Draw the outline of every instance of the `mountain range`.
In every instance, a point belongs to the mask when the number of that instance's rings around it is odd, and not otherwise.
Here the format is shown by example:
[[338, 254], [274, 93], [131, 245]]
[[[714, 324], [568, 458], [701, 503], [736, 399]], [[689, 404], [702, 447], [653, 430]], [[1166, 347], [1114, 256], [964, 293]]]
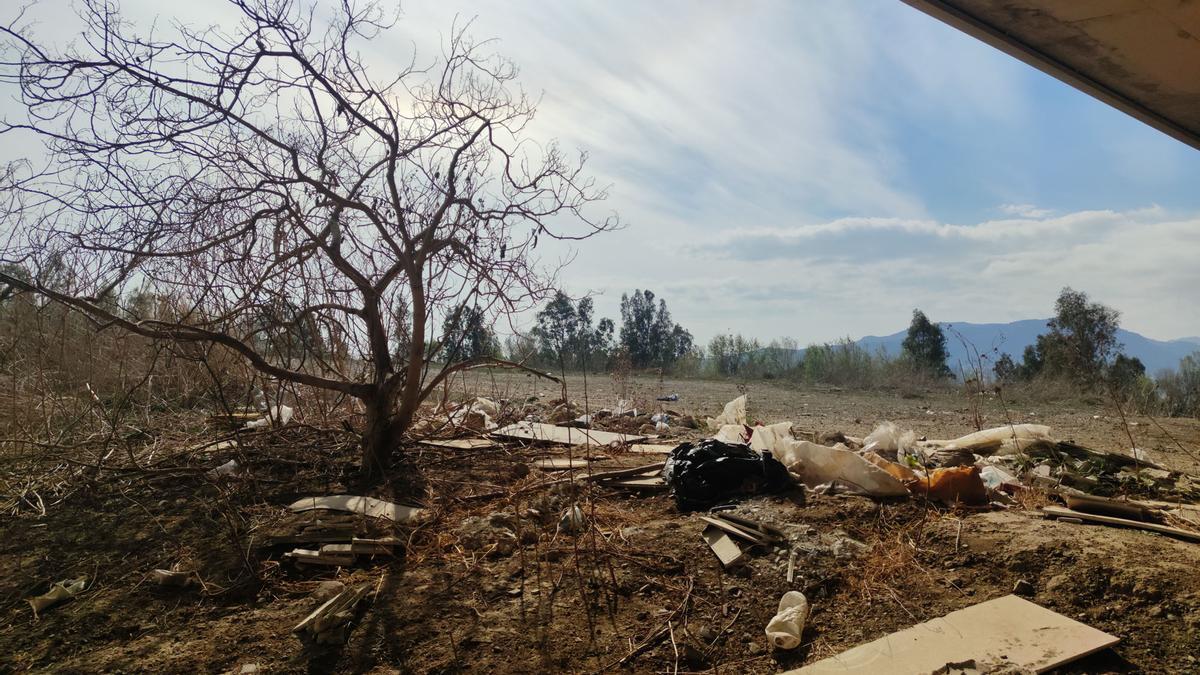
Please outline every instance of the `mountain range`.
[[[1034, 344], [1038, 335], [1047, 332], [1047, 319], [1030, 319], [1001, 324], [997, 323], [939, 322], [947, 339], [948, 365], [957, 373], [960, 361], [964, 369], [969, 369], [969, 362], [973, 356], [970, 344], [981, 354], [987, 354], [992, 363], [1003, 353], [1009, 354], [1020, 364], [1025, 346]], [[1175, 370], [1184, 356], [1200, 351], [1200, 336], [1182, 338], [1169, 341], [1155, 340], [1131, 331], [1118, 329], [1117, 340], [1121, 343], [1125, 354], [1140, 359], [1145, 366], [1147, 374], [1153, 375], [1162, 370]], [[855, 341], [861, 346], [873, 351], [881, 348], [892, 356], [899, 355], [907, 331], [903, 330], [886, 336], [868, 336]]]

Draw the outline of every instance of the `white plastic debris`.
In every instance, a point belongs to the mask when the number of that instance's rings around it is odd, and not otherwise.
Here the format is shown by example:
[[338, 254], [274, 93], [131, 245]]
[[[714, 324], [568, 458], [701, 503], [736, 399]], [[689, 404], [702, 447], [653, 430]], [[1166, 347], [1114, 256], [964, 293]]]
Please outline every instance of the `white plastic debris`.
[[991, 490], [996, 490], [1003, 484], [1007, 483], [1012, 484], [1020, 484], [1019, 480], [1016, 476], [993, 464], [982, 465], [980, 472], [980, 477], [987, 488]]
[[655, 426], [655, 431], [659, 433], [663, 433], [668, 432], [670, 428], [668, 423], [664, 421], [658, 421]]
[[572, 533], [577, 532], [583, 529], [585, 522], [585, 516], [577, 503], [564, 512], [560, 518], [559, 529], [565, 532]]
[[805, 595], [798, 591], [789, 591], [783, 595], [780, 601], [777, 614], [768, 623], [765, 630], [767, 638], [776, 649], [788, 650], [793, 649], [800, 645], [803, 631], [810, 613], [810, 605]]
[[718, 430], [725, 425], [745, 425], [747, 422], [747, 395], [742, 395], [729, 402], [725, 405], [722, 413], [715, 418], [710, 418], [707, 420], [709, 428], [713, 430]]
[[58, 604], [77, 595], [85, 590], [87, 586], [87, 576], [82, 576], [75, 579], [61, 581], [54, 584], [47, 593], [27, 599], [36, 617], [41, 611]]
[[969, 450], [975, 454], [986, 455], [995, 453], [1004, 454], [1016, 454], [1038, 443], [1053, 442], [1048, 425], [1019, 424], [986, 429], [949, 441], [928, 441], [928, 445], [941, 448]]
[[874, 430], [864, 439], [864, 451], [886, 452], [891, 455], [900, 454], [908, 454], [916, 444], [916, 434], [911, 430], [903, 431], [893, 423], [889, 421], [884, 421], [876, 426]]
[[240, 466], [234, 458], [227, 462], [207, 472], [208, 476], [212, 478], [229, 477], [236, 475], [240, 472]]
[[250, 421], [245, 424], [245, 429], [250, 429], [267, 428], [273, 424], [277, 426], [285, 426], [291, 419], [294, 413], [294, 409], [291, 406], [283, 405], [272, 406], [267, 409], [267, 414], [262, 418]]

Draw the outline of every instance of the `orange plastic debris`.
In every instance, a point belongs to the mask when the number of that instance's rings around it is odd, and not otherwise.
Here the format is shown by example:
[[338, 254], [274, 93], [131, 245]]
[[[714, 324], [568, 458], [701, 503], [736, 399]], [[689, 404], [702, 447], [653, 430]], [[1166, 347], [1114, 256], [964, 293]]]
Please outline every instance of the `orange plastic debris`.
[[907, 484], [912, 493], [927, 494], [929, 498], [949, 503], [957, 502], [970, 505], [981, 505], [989, 502], [986, 488], [981, 478], [979, 466], [971, 466], [934, 469], [926, 479], [918, 479]]

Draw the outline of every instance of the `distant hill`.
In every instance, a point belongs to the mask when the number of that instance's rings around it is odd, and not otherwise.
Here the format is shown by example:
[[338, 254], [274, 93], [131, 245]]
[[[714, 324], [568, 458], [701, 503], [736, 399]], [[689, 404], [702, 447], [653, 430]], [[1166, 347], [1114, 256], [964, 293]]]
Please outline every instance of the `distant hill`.
[[[1001, 353], [1008, 353], [1019, 363], [1025, 347], [1035, 343], [1037, 336], [1047, 331], [1047, 319], [1031, 319], [1002, 324], [987, 324], [939, 322], [946, 334], [949, 356], [948, 363], [957, 374], [959, 361], [968, 369], [968, 350], [955, 334], [959, 334], [982, 354], [998, 350], [993, 359]], [[1162, 370], [1175, 369], [1184, 356], [1200, 350], [1200, 336], [1167, 341], [1154, 340], [1131, 331], [1119, 329], [1116, 337], [1124, 346], [1125, 354], [1139, 358], [1146, 367], [1147, 373], [1152, 375]], [[856, 341], [860, 345], [873, 351], [881, 347], [891, 356], [899, 355], [907, 329], [885, 336], [868, 336]]]

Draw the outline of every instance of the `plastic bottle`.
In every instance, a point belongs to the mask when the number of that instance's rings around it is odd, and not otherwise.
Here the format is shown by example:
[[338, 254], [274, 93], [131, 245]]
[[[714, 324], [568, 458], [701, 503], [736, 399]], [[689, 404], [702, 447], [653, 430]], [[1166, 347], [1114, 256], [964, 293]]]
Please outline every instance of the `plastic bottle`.
[[810, 605], [805, 595], [798, 591], [789, 591], [782, 596], [779, 605], [778, 612], [768, 623], [765, 630], [767, 636], [773, 646], [778, 649], [788, 650], [793, 649], [800, 645], [802, 634], [810, 612]]

